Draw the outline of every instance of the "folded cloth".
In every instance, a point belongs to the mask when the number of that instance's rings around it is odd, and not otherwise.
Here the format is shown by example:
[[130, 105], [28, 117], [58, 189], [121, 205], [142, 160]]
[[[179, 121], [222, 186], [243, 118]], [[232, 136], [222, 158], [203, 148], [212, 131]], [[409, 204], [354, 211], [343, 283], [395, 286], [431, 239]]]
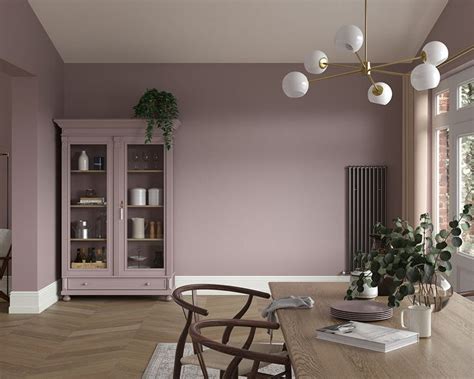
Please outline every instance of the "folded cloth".
[[307, 296], [289, 296], [291, 297], [277, 299], [273, 301], [269, 306], [262, 311], [262, 317], [266, 318], [269, 322], [276, 322], [276, 310], [281, 309], [289, 308], [308, 309], [313, 307], [314, 301], [311, 297]]

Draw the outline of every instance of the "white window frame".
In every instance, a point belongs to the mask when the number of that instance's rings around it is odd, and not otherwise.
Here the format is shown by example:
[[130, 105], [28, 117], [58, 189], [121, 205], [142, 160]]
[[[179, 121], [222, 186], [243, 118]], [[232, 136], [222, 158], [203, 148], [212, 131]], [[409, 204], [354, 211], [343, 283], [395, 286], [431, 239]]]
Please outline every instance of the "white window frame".
[[[461, 136], [466, 134], [470, 134], [471, 131], [466, 132], [466, 122], [473, 119], [474, 108], [472, 104], [459, 109], [459, 87], [464, 84], [474, 80], [474, 60], [466, 64], [455, 73], [445, 75], [436, 90], [432, 92], [432, 182], [432, 206], [433, 222], [435, 230], [439, 231], [438, 220], [439, 222], [438, 199], [439, 194], [438, 187], [439, 172], [438, 165], [438, 131], [445, 129], [449, 129], [449, 138], [450, 176], [449, 181], [450, 195], [449, 202], [450, 206], [449, 217], [453, 218], [453, 206], [456, 207], [455, 213], [457, 213], [459, 194], [459, 180], [458, 176], [459, 158], [459, 148], [456, 136]], [[437, 96], [449, 89], [449, 111], [441, 114], [437, 114]], [[469, 258], [474, 259], [474, 257], [469, 256]], [[460, 254], [466, 255], [459, 251]]]

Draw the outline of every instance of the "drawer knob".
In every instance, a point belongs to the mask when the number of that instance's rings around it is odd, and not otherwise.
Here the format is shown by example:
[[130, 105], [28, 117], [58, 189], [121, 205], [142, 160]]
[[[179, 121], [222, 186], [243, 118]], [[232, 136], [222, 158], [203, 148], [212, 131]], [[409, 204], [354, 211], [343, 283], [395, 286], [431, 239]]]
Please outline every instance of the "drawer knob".
[[84, 286], [87, 286], [88, 284], [89, 283], [85, 282], [81, 284]]
[[146, 282], [145, 284], [146, 286], [150, 286], [152, 284], [150, 282]]

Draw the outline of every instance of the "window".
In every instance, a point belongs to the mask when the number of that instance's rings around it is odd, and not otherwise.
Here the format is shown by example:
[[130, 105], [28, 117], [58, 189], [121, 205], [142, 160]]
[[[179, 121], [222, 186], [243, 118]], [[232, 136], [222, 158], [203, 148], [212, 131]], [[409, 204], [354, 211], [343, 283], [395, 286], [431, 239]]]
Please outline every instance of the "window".
[[449, 129], [447, 128], [437, 130], [437, 167], [435, 175], [437, 180], [436, 187], [437, 197], [436, 201], [437, 209], [437, 222], [439, 230], [448, 228], [449, 219]]
[[468, 82], [463, 84], [458, 87], [458, 108], [463, 108], [468, 106], [474, 103], [474, 81], [470, 81]]
[[[459, 195], [458, 212], [460, 212], [465, 204], [474, 203], [474, 133], [459, 137], [459, 165], [458, 169], [459, 187]], [[462, 237], [464, 242], [461, 248], [463, 253], [474, 256], [474, 228], [471, 228], [463, 232]]]
[[445, 90], [437, 95], [436, 98], [436, 115], [442, 114], [448, 112], [449, 110], [449, 90]]

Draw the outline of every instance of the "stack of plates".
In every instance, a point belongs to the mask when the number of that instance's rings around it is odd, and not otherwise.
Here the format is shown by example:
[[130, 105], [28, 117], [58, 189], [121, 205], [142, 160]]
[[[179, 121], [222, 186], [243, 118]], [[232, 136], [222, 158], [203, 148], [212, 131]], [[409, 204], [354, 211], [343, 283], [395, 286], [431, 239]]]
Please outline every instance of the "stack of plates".
[[384, 304], [373, 301], [359, 300], [355, 300], [351, 301], [341, 301], [330, 306], [330, 313], [332, 317], [345, 320], [358, 321], [376, 321], [390, 319], [393, 315], [393, 309]]

